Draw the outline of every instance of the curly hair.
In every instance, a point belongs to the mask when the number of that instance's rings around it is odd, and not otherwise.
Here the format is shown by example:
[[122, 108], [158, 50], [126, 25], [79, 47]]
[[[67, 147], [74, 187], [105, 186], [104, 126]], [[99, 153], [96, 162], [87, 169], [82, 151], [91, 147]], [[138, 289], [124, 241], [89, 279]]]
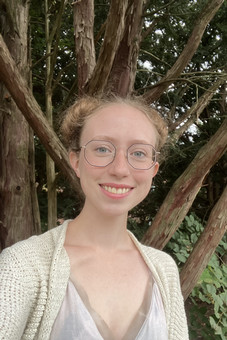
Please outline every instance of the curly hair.
[[156, 143], [155, 146], [157, 151], [159, 151], [165, 142], [167, 137], [168, 132], [166, 124], [157, 111], [152, 108], [147, 104], [140, 98], [134, 97], [129, 97], [123, 98], [112, 95], [111, 97], [99, 97], [85, 96], [79, 99], [65, 111], [64, 117], [61, 124], [60, 131], [63, 142], [65, 146], [68, 150], [73, 149], [71, 148], [79, 149], [80, 145], [80, 140], [82, 131], [85, 124], [89, 117], [99, 110], [107, 106], [114, 104], [124, 104], [136, 108], [147, 116], [155, 128], [157, 133]]

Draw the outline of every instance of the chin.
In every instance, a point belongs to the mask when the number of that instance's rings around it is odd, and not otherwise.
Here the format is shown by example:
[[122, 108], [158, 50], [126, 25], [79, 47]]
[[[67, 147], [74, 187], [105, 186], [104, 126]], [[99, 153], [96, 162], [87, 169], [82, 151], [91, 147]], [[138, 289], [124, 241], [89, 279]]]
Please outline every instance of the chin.
[[[137, 202], [137, 203], [130, 205], [124, 206], [124, 204], [117, 204], [119, 205], [112, 204], [114, 205], [109, 204], [102, 208], [100, 206], [99, 209], [99, 210], [102, 215], [105, 215], [110, 217], [114, 217], [127, 216], [129, 212], [130, 211], [141, 202]], [[100, 209], [101, 208], [101, 211]]]

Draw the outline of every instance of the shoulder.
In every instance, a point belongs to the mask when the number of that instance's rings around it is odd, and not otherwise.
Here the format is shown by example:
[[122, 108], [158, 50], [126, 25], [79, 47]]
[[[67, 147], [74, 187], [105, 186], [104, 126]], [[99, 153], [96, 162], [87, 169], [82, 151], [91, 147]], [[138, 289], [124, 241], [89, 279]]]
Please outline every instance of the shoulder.
[[176, 283], [179, 284], [179, 270], [173, 258], [168, 254], [163, 251], [147, 246], [141, 244], [141, 249], [145, 257], [146, 257], [148, 266], [153, 267], [158, 274], [160, 278], [165, 279], [167, 279], [169, 283], [174, 284]]
[[161, 250], [159, 250], [150, 246], [147, 246], [143, 244], [139, 241], [137, 239], [130, 231], [129, 234], [131, 238], [135, 244], [142, 254], [146, 257], [148, 261], [152, 261], [154, 263], [163, 263], [163, 262], [170, 265], [176, 266], [175, 262], [171, 256], [165, 252]]
[[158, 265], [160, 265], [165, 264], [166, 266], [169, 265], [175, 267], [177, 267], [175, 262], [173, 258], [168, 254], [165, 252], [161, 250], [156, 249], [150, 246], [147, 246], [140, 243], [141, 250], [142, 250], [149, 260]]
[[137, 248], [140, 252], [148, 266], [152, 271], [153, 273], [157, 273], [159, 276], [164, 277], [174, 278], [174, 277], [178, 280], [179, 273], [178, 268], [173, 258], [168, 254], [161, 250], [156, 249], [152, 247], [144, 245], [138, 241], [134, 235], [130, 232], [130, 236]]
[[43, 234], [37, 236], [33, 236], [25, 240], [18, 242], [10, 247], [4, 249], [0, 255], [0, 264], [1, 268], [11, 268], [20, 270], [23, 266], [23, 268], [28, 267], [32, 268], [33, 266], [37, 268], [40, 263], [47, 263], [51, 258], [55, 248], [59, 243], [64, 243], [64, 241], [66, 226], [65, 224], [62, 225], [48, 231]]

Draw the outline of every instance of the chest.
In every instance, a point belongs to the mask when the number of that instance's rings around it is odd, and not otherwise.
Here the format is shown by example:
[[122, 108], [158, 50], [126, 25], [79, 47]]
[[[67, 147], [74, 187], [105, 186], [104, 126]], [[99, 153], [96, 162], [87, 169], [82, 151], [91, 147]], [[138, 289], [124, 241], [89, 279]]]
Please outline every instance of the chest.
[[141, 305], [143, 301], [150, 275], [149, 270], [139, 253], [135, 251], [129, 253], [109, 254], [98, 254], [91, 252], [78, 249], [66, 249], [69, 256], [71, 269], [70, 276], [75, 285], [79, 284], [85, 291], [88, 297], [91, 306], [102, 318], [113, 332], [119, 332], [118, 337], [126, 331]]

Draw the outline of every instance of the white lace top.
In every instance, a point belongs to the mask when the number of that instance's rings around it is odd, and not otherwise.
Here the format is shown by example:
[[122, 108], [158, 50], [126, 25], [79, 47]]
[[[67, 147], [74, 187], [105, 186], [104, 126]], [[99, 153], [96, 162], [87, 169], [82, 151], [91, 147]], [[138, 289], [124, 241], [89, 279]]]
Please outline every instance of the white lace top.
[[51, 332], [50, 340], [123, 340], [145, 340], [149, 339], [156, 340], [168, 340], [166, 321], [162, 300], [157, 284], [156, 284], [151, 277], [147, 287], [143, 302], [136, 315], [122, 339], [116, 339], [103, 319], [93, 310], [86, 293], [83, 288], [76, 283], [76, 285], [70, 280], [69, 280], [65, 297], [58, 314]]

